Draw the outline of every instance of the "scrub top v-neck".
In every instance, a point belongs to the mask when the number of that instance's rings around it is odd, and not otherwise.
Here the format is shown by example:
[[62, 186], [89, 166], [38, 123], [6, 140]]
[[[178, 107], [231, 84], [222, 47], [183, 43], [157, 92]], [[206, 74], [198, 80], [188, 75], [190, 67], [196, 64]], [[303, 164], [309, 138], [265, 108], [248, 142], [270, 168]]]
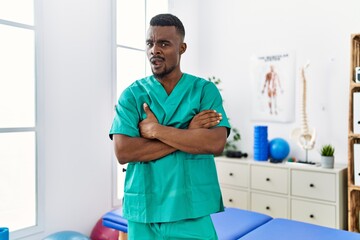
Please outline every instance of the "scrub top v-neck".
[[[223, 210], [223, 204], [214, 161], [214, 156], [209, 154], [191, 154], [180, 151], [176, 151], [168, 155], [148, 163], [138, 162], [129, 163], [127, 167], [124, 190], [123, 211], [124, 217], [131, 221], [147, 223], [160, 222], [171, 222], [185, 219], [201, 217]], [[222, 114], [223, 118], [216, 127], [230, 127], [227, 117], [222, 105], [222, 98], [215, 84], [204, 79], [184, 73], [172, 92], [168, 95], [162, 85], [152, 75], [134, 82], [120, 96], [116, 109], [116, 114], [110, 132], [110, 138], [114, 134], [122, 134], [132, 137], [140, 137], [138, 123], [147, 117], [143, 108], [143, 103], [147, 103], [158, 120], [160, 124], [186, 130], [192, 118], [201, 111], [212, 109]]]

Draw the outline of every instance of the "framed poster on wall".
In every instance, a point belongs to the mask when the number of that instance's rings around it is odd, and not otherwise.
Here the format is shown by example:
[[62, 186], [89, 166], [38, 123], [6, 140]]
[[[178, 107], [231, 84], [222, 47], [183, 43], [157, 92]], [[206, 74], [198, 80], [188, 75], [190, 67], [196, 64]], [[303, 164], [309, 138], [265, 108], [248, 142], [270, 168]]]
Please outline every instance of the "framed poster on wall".
[[294, 122], [295, 110], [295, 79], [296, 81], [294, 54], [285, 52], [286, 53], [279, 53], [259, 55], [254, 55], [251, 59], [251, 69], [252, 95], [252, 120], [257, 121]]

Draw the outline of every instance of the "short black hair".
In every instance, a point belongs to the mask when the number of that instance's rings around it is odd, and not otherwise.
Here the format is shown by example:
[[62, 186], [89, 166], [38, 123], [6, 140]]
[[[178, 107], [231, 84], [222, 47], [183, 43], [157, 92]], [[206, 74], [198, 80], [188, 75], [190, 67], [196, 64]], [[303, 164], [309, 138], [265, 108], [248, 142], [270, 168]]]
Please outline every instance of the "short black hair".
[[150, 26], [174, 26], [181, 37], [183, 40], [185, 37], [185, 29], [180, 19], [177, 17], [171, 14], [159, 14], [155, 16], [150, 20]]

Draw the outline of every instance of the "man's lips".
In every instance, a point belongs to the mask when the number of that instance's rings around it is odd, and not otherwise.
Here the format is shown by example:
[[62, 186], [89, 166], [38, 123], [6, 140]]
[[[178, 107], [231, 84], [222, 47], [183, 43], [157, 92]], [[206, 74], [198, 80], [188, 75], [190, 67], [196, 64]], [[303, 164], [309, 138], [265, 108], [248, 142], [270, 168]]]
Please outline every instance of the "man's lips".
[[150, 60], [151, 64], [156, 65], [164, 61], [165, 59], [161, 57], [152, 57]]

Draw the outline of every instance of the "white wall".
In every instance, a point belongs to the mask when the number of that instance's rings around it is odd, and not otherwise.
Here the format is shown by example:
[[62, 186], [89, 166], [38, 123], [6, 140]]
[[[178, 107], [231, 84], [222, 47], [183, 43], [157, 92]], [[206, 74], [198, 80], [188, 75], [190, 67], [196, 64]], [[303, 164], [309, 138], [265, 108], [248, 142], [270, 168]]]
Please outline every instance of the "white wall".
[[[170, 9], [183, 20], [187, 33], [188, 50], [183, 58], [182, 67], [184, 71], [206, 77], [213, 75], [220, 77], [223, 81], [223, 94], [227, 111], [233, 125], [239, 129], [242, 135], [240, 150], [252, 153], [253, 127], [257, 123], [250, 121], [249, 58], [253, 53], [283, 49], [296, 51], [297, 69], [309, 58], [312, 63], [308, 73], [309, 103], [308, 109], [310, 125], [316, 128], [318, 133], [318, 146], [328, 142], [335, 143], [337, 160], [345, 163], [347, 158], [347, 134], [350, 33], [360, 32], [358, 8], [360, 10], [360, 2], [356, 0], [316, 1], [292, 0], [253, 1], [237, 0], [170, 0]], [[63, 0], [59, 1], [42, 1], [41, 41], [43, 50], [39, 60], [43, 65], [40, 76], [44, 84], [40, 90], [41, 109], [44, 114], [38, 120], [46, 125], [42, 130], [44, 145], [39, 154], [45, 161], [44, 175], [45, 179], [45, 192], [44, 233], [25, 238], [29, 240], [37, 240], [56, 231], [73, 230], [88, 234], [99, 218], [112, 207], [111, 178], [113, 159], [113, 150], [107, 135], [112, 121], [111, 70], [111, 11], [110, 0], [76, 0]], [[298, 115], [295, 122], [286, 124], [272, 123], [262, 123], [269, 125], [269, 137], [288, 137], [293, 128], [299, 126]], [[292, 154], [300, 157], [299, 151], [291, 140]], [[314, 150], [310, 156], [317, 159], [317, 154]]]
[[[187, 31], [198, 36], [186, 36], [197, 38], [197, 50], [200, 55], [192, 61], [191, 57], [187, 58], [186, 66], [200, 65], [198, 69], [182, 68], [186, 72], [190, 70], [199, 75], [206, 77], [214, 75], [222, 79], [222, 92], [225, 106], [233, 126], [239, 129], [242, 137], [239, 149], [252, 155], [253, 133], [253, 126], [260, 124], [269, 126], [269, 139], [280, 137], [287, 139], [291, 147], [290, 155], [299, 158], [304, 158], [304, 153], [289, 136], [293, 128], [300, 127], [300, 102], [299, 90], [296, 91], [296, 111], [295, 121], [290, 123], [260, 122], [251, 121], [251, 102], [250, 57], [254, 54], [261, 54], [265, 52], [290, 51], [295, 51], [296, 59], [296, 76], [298, 80], [300, 67], [310, 60], [311, 65], [307, 72], [308, 87], [307, 106], [309, 125], [317, 130], [317, 142], [314, 150], [309, 152], [309, 159], [315, 161], [319, 160], [318, 150], [322, 144], [333, 143], [336, 148], [336, 162], [347, 163], [348, 103], [348, 94], [350, 74], [350, 33], [360, 33], [360, 1], [354, 0], [317, 1], [303, 0], [273, 0], [269, 1], [261, 0], [248, 1], [244, 0], [186, 0], [180, 1], [170, 0], [173, 12], [183, 19]], [[198, 11], [197, 14], [190, 10], [193, 3]], [[296, 81], [296, 89], [299, 89], [299, 81]], [[196, 32], [191, 29], [196, 25]]]
[[39, 26], [42, 33], [40, 40], [42, 52], [40, 59], [41, 66], [40, 81], [44, 83], [39, 92], [41, 105], [39, 123], [45, 123], [45, 128], [41, 130], [43, 144], [39, 152], [40, 157], [45, 160], [45, 167], [43, 171], [45, 178], [45, 202], [44, 223], [45, 231], [40, 234], [34, 235], [25, 239], [38, 240], [54, 232], [65, 230], [73, 230], [89, 235], [93, 227], [103, 214], [110, 210], [112, 206], [111, 178], [112, 168], [112, 144], [108, 137], [108, 133], [112, 120], [111, 71], [111, 10], [110, 1], [98, 0], [62, 0], [60, 1], [42, 1], [41, 21]]
[[199, 33], [200, 32], [199, 25], [201, 22], [199, 16], [199, 1], [191, 1], [187, 2], [187, 0], [185, 2], [173, 0], [169, 0], [169, 11], [176, 16], [182, 21], [185, 28], [185, 41], [187, 44], [187, 48], [186, 52], [182, 55], [181, 64], [181, 68], [182, 70], [195, 75], [199, 73], [201, 61], [205, 61], [201, 57], [200, 52], [201, 48], [199, 46], [201, 43], [198, 41], [201, 37]]

